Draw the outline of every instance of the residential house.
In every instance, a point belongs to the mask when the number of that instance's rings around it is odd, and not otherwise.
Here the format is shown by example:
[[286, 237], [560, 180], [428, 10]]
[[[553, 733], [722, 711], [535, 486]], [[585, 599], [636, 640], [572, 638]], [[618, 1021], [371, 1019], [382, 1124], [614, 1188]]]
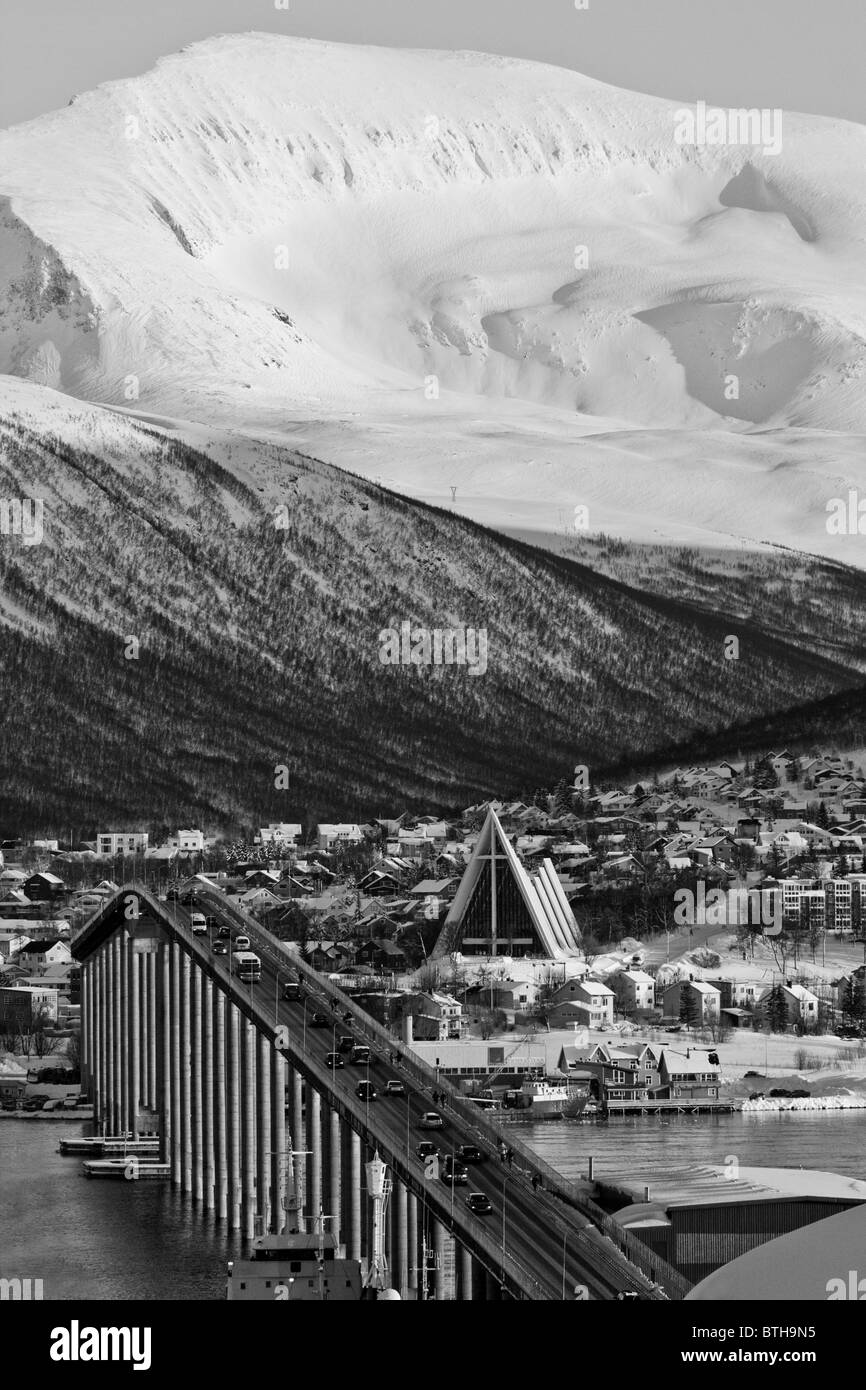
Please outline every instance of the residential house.
[[[786, 1010], [786, 1027], [810, 1031], [817, 1025], [819, 998], [811, 991], [800, 985], [784, 984], [782, 989]], [[770, 992], [769, 987], [762, 994], [758, 1002], [759, 1009], [764, 1013]]]
[[405, 995], [402, 1010], [404, 1016], [411, 1016], [413, 1037], [422, 1040], [445, 1040], [455, 1038], [459, 1039], [462, 1031], [462, 1005], [453, 996], [435, 991], [426, 992], [422, 991]]
[[56, 1021], [58, 1014], [58, 991], [53, 988], [49, 989], [39, 986], [21, 984], [13, 987], [0, 986], [0, 1027], [8, 1031], [29, 1027], [43, 1019]]
[[40, 939], [31, 941], [19, 952], [16, 962], [30, 973], [43, 974], [49, 965], [68, 964], [73, 960], [70, 947], [65, 941]]
[[149, 847], [149, 834], [145, 832], [104, 832], [97, 835], [96, 844], [97, 854], [101, 856], [111, 856], [142, 853]]
[[204, 849], [204, 836], [201, 830], [194, 829], [188, 830], [179, 829], [167, 840], [167, 848], [174, 849], [182, 853], [202, 853]]
[[663, 1004], [665, 1016], [680, 1018], [683, 1005], [683, 995], [690, 996], [694, 1004], [695, 1027], [704, 1027], [718, 1020], [721, 1001], [719, 990], [707, 982], [698, 980], [672, 982], [664, 991]]
[[359, 825], [355, 823], [320, 823], [317, 827], [317, 843], [319, 850], [328, 851], [338, 848], [354, 847], [363, 843], [364, 836]]
[[650, 975], [638, 969], [631, 969], [618, 972], [609, 978], [608, 983], [614, 993], [619, 1011], [627, 1015], [650, 1011], [654, 1008], [654, 997], [655, 981]]
[[57, 876], [48, 872], [38, 872], [31, 875], [23, 884], [23, 892], [30, 901], [50, 901], [62, 896], [66, 891], [66, 884]]
[[708, 1053], [689, 1050], [684, 1054], [665, 1048], [662, 1053], [660, 1064], [661, 1085], [656, 1094], [663, 1099], [699, 1101], [704, 1100], [719, 1100], [721, 1077], [720, 1065], [708, 1062]]
[[595, 980], [573, 978], [564, 982], [551, 997], [551, 1008], [549, 1019], [550, 1027], [578, 1025], [597, 1029], [612, 1026], [613, 1020], [614, 991], [606, 985]]

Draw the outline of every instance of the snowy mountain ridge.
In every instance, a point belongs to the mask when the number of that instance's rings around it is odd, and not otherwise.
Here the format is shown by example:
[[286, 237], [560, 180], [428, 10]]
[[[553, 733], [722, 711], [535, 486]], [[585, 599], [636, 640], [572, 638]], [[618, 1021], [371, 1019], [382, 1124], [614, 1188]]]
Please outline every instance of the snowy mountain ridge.
[[[0, 371], [79, 397], [163, 418], [214, 422], [312, 450], [404, 490], [444, 501], [456, 483], [468, 513], [504, 526], [526, 518], [541, 535], [586, 500], [604, 526], [659, 535], [738, 537], [821, 547], [824, 500], [865, 482], [866, 381], [866, 130], [847, 122], [784, 113], [782, 151], [676, 143], [678, 102], [624, 92], [561, 68], [488, 55], [354, 47], [253, 33], [215, 37], [162, 59], [144, 76], [105, 84], [54, 113], [0, 133]], [[667, 461], [685, 454], [700, 463], [701, 486], [682, 519], [684, 477]], [[502, 482], [467, 483], [493, 437]], [[793, 494], [772, 497], [777, 456], [798, 474]]]

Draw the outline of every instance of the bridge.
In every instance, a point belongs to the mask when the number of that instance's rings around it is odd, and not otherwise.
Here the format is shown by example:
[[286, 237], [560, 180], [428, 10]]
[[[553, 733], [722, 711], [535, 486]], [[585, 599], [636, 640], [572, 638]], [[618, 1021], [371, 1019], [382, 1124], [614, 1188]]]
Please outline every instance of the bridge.
[[[189, 914], [179, 903], [162, 901], [140, 883], [130, 882], [105, 902], [76, 936], [72, 949], [82, 965], [82, 1083], [93, 1101], [97, 1130], [117, 1135], [159, 1134], [159, 1156], [176, 1186], [248, 1239], [259, 1229], [280, 1233], [287, 1223], [282, 1198], [287, 1170], [292, 1172], [308, 1228], [322, 1212], [352, 1259], [370, 1258], [372, 1203], [363, 1186], [364, 1165], [377, 1150], [393, 1176], [385, 1240], [390, 1282], [404, 1298], [553, 1301], [634, 1296], [647, 1299], [683, 1298], [689, 1285], [508, 1131], [513, 1163], [500, 1159], [501, 1130], [378, 1023], [216, 888], [197, 880], [192, 891], [210, 922], [207, 938], [193, 933]], [[466, 1206], [464, 1190], [430, 1174], [415, 1151], [422, 1138], [433, 1138], [444, 1157], [465, 1143], [477, 1146], [487, 1160], [470, 1168], [472, 1189], [487, 1194], [494, 1212], [477, 1216]], [[212, 948], [220, 928], [247, 935], [263, 966], [258, 981], [242, 981]], [[346, 1032], [370, 1048], [370, 1067], [330, 1068], [327, 1059]], [[418, 1126], [424, 1112], [439, 1111], [444, 1127], [429, 1134]], [[360, 1079], [372, 1080], [377, 1100], [360, 1100], [355, 1090]], [[283, 999], [283, 985], [292, 979], [301, 982], [300, 1000]], [[402, 1081], [405, 1094], [384, 1094], [387, 1081]]]

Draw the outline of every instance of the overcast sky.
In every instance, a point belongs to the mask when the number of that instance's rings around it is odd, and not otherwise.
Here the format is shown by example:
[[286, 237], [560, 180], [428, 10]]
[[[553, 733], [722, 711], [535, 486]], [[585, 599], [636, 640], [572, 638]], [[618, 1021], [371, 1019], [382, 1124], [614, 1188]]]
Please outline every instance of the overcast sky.
[[104, 81], [143, 72], [160, 56], [215, 33], [257, 30], [357, 43], [481, 50], [553, 62], [629, 89], [691, 101], [702, 99], [725, 106], [781, 107], [866, 121], [866, 84], [861, 73], [866, 43], [866, 6], [862, 0], [619, 0], [589, 0], [588, 10], [577, 10], [574, 0], [289, 0], [288, 10], [277, 10], [275, 0], [0, 0], [0, 128], [64, 105], [75, 95]]

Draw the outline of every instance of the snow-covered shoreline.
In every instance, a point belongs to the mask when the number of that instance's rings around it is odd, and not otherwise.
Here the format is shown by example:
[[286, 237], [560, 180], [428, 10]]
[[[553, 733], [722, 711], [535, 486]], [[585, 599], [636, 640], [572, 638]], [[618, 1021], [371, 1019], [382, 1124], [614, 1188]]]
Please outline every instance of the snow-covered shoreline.
[[841, 1095], [834, 1095], [803, 1097], [763, 1097], [753, 1100], [747, 1099], [742, 1102], [741, 1108], [743, 1113], [790, 1111], [855, 1110], [866, 1109], [866, 1095], [849, 1094]]

